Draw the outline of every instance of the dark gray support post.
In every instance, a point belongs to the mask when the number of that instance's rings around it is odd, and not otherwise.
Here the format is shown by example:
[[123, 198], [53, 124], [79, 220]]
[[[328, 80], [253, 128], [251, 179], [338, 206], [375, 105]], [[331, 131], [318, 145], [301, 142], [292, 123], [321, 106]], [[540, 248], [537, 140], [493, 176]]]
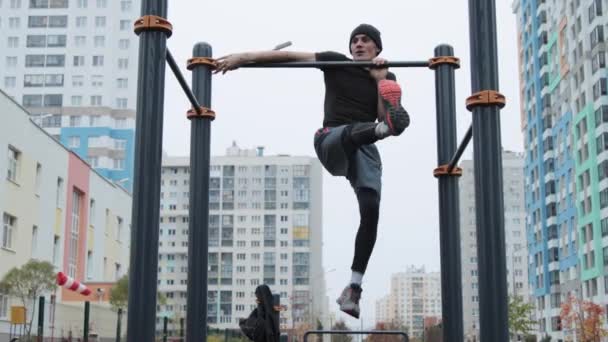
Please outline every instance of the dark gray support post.
[[45, 297], [40, 295], [39, 300], [39, 312], [38, 317], [37, 336], [37, 340], [41, 342], [43, 341], [44, 337], [44, 319], [45, 301]]
[[[160, 187], [162, 148], [162, 138], [165, 80], [165, 66], [167, 33], [162, 31], [144, 30], [139, 35], [138, 83], [136, 113], [136, 129], [132, 221], [130, 265], [129, 270], [129, 293], [127, 329], [127, 341], [155, 341], [156, 319], [159, 225]], [[142, 0], [141, 16], [152, 15], [167, 18], [167, 0]]]
[[184, 341], [184, 323], [185, 319], [183, 317], [181, 318], [180, 319], [180, 335], [179, 335], [181, 339], [181, 341]]
[[[193, 109], [188, 116], [191, 120], [190, 182], [188, 265], [186, 341], [206, 341], [207, 337], [206, 325], [207, 319], [207, 291], [208, 251], [209, 197], [210, 142], [212, 116], [197, 115]], [[202, 107], [211, 108], [211, 70], [208, 65], [200, 64], [191, 65], [193, 71], [192, 78], [193, 92]], [[205, 43], [197, 43], [193, 49], [193, 57], [212, 57], [212, 49], [210, 45]]]
[[[462, 314], [463, 316], [461, 265], [459, 196], [458, 179], [452, 172], [438, 176], [439, 194], [440, 243], [442, 310], [443, 331], [444, 341], [463, 341], [464, 336]], [[455, 70], [458, 66], [451, 63], [442, 63], [433, 67], [435, 71], [435, 86], [436, 92], [437, 142], [438, 163], [440, 167], [449, 163], [457, 147], [455, 88]], [[435, 57], [443, 57], [454, 56], [453, 48], [448, 45], [440, 45], [434, 50]]]
[[116, 335], [116, 339], [115, 337], [116, 342], [120, 342], [121, 340], [121, 327], [122, 315], [123, 313], [122, 308], [119, 308], [117, 312], [117, 320]]
[[[508, 301], [507, 296], [503, 193], [500, 117], [499, 105], [494, 104], [472, 106], [473, 124], [475, 179], [477, 234], [477, 249], [479, 292], [480, 341], [505, 342], [509, 341], [508, 328]], [[472, 94], [487, 90], [498, 91], [498, 78], [495, 0], [469, 0], [469, 21]]]
[[89, 333], [89, 329], [90, 309], [90, 303], [89, 301], [85, 301], [84, 311], [83, 338], [83, 342], [88, 342]]
[[164, 316], [163, 321], [163, 335], [162, 340], [163, 342], [167, 342], [168, 334], [168, 317], [166, 316]]

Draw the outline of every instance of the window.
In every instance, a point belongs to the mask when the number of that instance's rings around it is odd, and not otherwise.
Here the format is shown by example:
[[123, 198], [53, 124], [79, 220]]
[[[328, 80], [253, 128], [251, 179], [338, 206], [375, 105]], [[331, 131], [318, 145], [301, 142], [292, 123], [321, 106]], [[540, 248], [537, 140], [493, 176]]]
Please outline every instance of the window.
[[101, 75], [93, 75], [92, 78], [91, 85], [94, 87], [102, 87], [103, 85], [103, 76]]
[[105, 36], [95, 36], [94, 39], [94, 46], [97, 47], [104, 47], [105, 45]]
[[123, 109], [127, 108], [127, 98], [117, 98], [116, 100], [116, 104], [117, 108]]
[[47, 47], [66, 47], [66, 35], [48, 35], [47, 38]]
[[17, 65], [17, 57], [15, 56], [7, 56], [6, 59], [6, 66], [9, 67], [16, 67]]
[[16, 182], [20, 166], [21, 154], [18, 150], [11, 146], [8, 146], [8, 160], [7, 179], [12, 180], [10, 181]]
[[42, 172], [42, 165], [39, 163], [38, 162], [36, 166], [35, 185], [35, 193], [38, 194], [40, 193], [41, 180]]
[[117, 88], [122, 88], [120, 89], [128, 88], [128, 79], [124, 78], [121, 78], [117, 79]]
[[65, 55], [47, 55], [46, 58], [46, 66], [49, 67], [64, 67], [65, 65]]
[[31, 28], [46, 28], [48, 25], [48, 16], [29, 16], [28, 19], [28, 27]]
[[48, 8], [49, 6], [49, 1], [47, 0], [30, 0], [30, 3], [29, 8], [34, 9], [44, 8]]
[[9, 306], [8, 295], [1, 293], [0, 294], [0, 318], [4, 319], [8, 318]]
[[93, 61], [92, 65], [95, 66], [103, 66], [104, 64], [104, 56], [93, 56]]
[[80, 146], [80, 137], [78, 136], [72, 136], [68, 138], [68, 147], [73, 148], [79, 148]]
[[84, 47], [86, 44], [86, 36], [75, 36], [74, 39], [74, 43], [76, 47]]
[[78, 96], [78, 95], [76, 96], [72, 96], [71, 99], [71, 105], [74, 106], [81, 106], [82, 104], [82, 96]]
[[107, 8], [107, 0], [96, 0], [97, 9], [98, 8]]
[[115, 139], [114, 142], [114, 148], [117, 150], [125, 150], [126, 148], [127, 141], [123, 139]]
[[16, 77], [12, 76], [6, 76], [4, 80], [4, 87], [7, 88], [14, 88], [16, 85]]
[[17, 9], [21, 8], [21, 0], [10, 0], [10, 8], [13, 9]]
[[78, 257], [78, 244], [80, 225], [80, 212], [81, 202], [83, 198], [83, 194], [76, 189], [74, 189], [72, 199], [71, 223], [69, 239], [69, 248], [67, 252], [68, 256], [68, 275], [71, 277], [75, 277]]
[[13, 248], [13, 240], [16, 228], [16, 223], [17, 219], [13, 216], [12, 216], [4, 212], [3, 218], [2, 241], [2, 248], [11, 249]]
[[125, 168], [124, 159], [114, 159], [113, 162], [114, 169], [116, 169], [121, 170]]
[[19, 29], [20, 27], [20, 18], [18, 17], [10, 17], [9, 20], [9, 28], [12, 29]]
[[31, 75], [27, 74], [25, 75], [24, 76], [24, 87], [43, 87], [44, 83], [44, 75], [42, 74], [37, 74]]
[[106, 26], [106, 17], [104, 16], [99, 16], [95, 17], [95, 26], [98, 28], [102, 28]]
[[76, 17], [76, 27], [83, 28], [87, 26], [87, 17], [83, 16], [78, 16], [80, 17]]
[[88, 6], [88, 0], [77, 0], [77, 7], [80, 8], [87, 8]]
[[71, 117], [70, 115], [70, 127], [77, 127], [81, 126], [81, 116], [76, 115], [72, 115]]
[[[73, 56], [73, 66], [77, 67], [80, 66], [84, 66], [85, 62], [84, 56]], [[82, 86], [82, 84], [79, 85]]]
[[131, 27], [131, 21], [129, 20], [120, 20], [120, 30], [122, 31], [126, 31], [130, 29]]
[[119, 58], [118, 61], [118, 68], [121, 69], [127, 69], [129, 64], [128, 62], [128, 58]]
[[120, 39], [119, 42], [119, 48], [125, 50], [123, 49], [128, 49], [130, 45], [130, 43], [129, 39]]
[[32, 228], [31, 248], [31, 255], [34, 256], [37, 249], [38, 241], [38, 228], [35, 224]]
[[17, 48], [19, 44], [18, 45], [19, 41], [18, 37], [8, 37], [8, 42], [7, 44], [8, 48]]
[[117, 217], [117, 224], [116, 235], [115, 239], [118, 241], [122, 241], [121, 236], [122, 238], [123, 228], [123, 220], [121, 217]]
[[84, 84], [84, 76], [78, 75], [74, 75], [76, 76], [72, 76], [72, 86], [75, 87], [82, 87]]
[[128, 0], [125, 0], [121, 1], [121, 10], [124, 11], [130, 11], [132, 7], [132, 1]]
[[90, 100], [91, 106], [101, 106], [102, 104], [102, 97], [98, 95], [94, 95], [90, 97]]
[[89, 163], [91, 166], [91, 167], [95, 168], [99, 167], [99, 158], [97, 157], [89, 157]]
[[49, 16], [49, 28], [66, 28], [68, 20], [66, 15], [62, 16]]
[[56, 198], [56, 207], [59, 208], [60, 208], [63, 202], [63, 188], [64, 180], [60, 177], [57, 178]]

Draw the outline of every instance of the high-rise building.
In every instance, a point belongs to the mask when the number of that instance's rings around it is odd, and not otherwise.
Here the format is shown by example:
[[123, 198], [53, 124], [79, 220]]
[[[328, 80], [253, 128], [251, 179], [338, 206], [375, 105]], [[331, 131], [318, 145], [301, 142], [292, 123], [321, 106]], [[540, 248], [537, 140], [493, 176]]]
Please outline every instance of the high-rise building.
[[[504, 218], [507, 280], [507, 288], [510, 296], [516, 295], [522, 297], [526, 303], [529, 299], [527, 251], [524, 199], [524, 154], [506, 151], [502, 153], [503, 175], [503, 184]], [[479, 341], [479, 308], [477, 244], [474, 175], [474, 161], [465, 159], [460, 165], [463, 170], [463, 174], [459, 181], [460, 225], [461, 233], [461, 247], [463, 310], [465, 341]]]
[[[411, 266], [404, 272], [396, 273], [391, 276], [390, 292], [388, 296], [381, 299], [376, 302], [376, 313], [379, 314], [376, 318], [377, 323], [387, 323], [399, 327], [406, 327], [410, 337], [415, 337], [419, 338], [423, 335], [425, 326], [425, 319], [433, 317], [434, 318], [440, 319], [442, 315], [441, 304], [441, 277], [439, 272], [426, 272], [424, 267], [418, 268]], [[380, 317], [384, 321], [379, 321]]]
[[[55, 271], [61, 271], [73, 278], [91, 286], [93, 293], [89, 298], [63, 288], [41, 295], [46, 297], [45, 337], [67, 338], [69, 333], [80, 334], [81, 325], [73, 324], [82, 320], [83, 300], [93, 301], [92, 327], [104, 338], [115, 338], [116, 316], [107, 304], [110, 288], [115, 281], [127, 273], [130, 247], [131, 196], [126, 190], [103, 177], [72, 151], [68, 150], [32, 121], [26, 111], [0, 90], [0, 113], [9, 118], [0, 127], [0, 214], [2, 218], [0, 235], [0, 280], [14, 267], [20, 267], [31, 259], [50, 262], [55, 267]], [[0, 290], [0, 340], [9, 341], [8, 332], [17, 330], [10, 326], [10, 307], [23, 305], [20, 298], [13, 298]]]
[[517, 16], [521, 99], [521, 125], [525, 140], [526, 151], [525, 174], [528, 249], [529, 248], [529, 281], [535, 300], [540, 335], [548, 334], [555, 339], [565, 338], [560, 317], [560, 305], [570, 294], [603, 305], [608, 304], [608, 275], [605, 270], [608, 260], [607, 243], [602, 240], [608, 233], [608, 188], [605, 180], [608, 175], [608, 75], [606, 67], [606, 40], [608, 17], [608, 3], [604, 0], [571, 0], [565, 1], [515, 0], [512, 7]]
[[[273, 292], [280, 295], [281, 303], [288, 308], [281, 313], [281, 328], [286, 331], [307, 323], [316, 328], [317, 320], [328, 320], [328, 303], [325, 291], [325, 276], [322, 263], [322, 169], [316, 158], [284, 155], [264, 156], [262, 147], [255, 150], [244, 150], [232, 145], [225, 156], [212, 157], [210, 170], [209, 217], [208, 294], [207, 322], [212, 327], [238, 329], [239, 318], [246, 318], [256, 306], [254, 291], [259, 284], [268, 284]], [[165, 156], [162, 169], [158, 290], [168, 298], [167, 305], [161, 307], [159, 317], [166, 315], [172, 317], [175, 323], [168, 328], [175, 334], [179, 329], [179, 319], [187, 313], [187, 274], [189, 182], [189, 158]], [[160, 318], [156, 329], [162, 329]]]
[[139, 16], [140, 0], [6, 0], [0, 2], [0, 87], [28, 110], [36, 123], [88, 162], [101, 174], [128, 189], [132, 187], [138, 48], [138, 41], [133, 32], [133, 22]]

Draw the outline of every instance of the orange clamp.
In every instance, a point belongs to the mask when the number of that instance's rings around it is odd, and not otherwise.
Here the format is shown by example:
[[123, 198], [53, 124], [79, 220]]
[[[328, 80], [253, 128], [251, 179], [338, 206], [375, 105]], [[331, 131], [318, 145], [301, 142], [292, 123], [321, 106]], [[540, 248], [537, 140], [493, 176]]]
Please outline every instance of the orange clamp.
[[440, 166], [435, 169], [434, 168], [433, 174], [436, 178], [444, 176], [454, 176], [458, 177], [462, 176], [462, 168], [455, 166], [449, 174], [448, 171], [449, 164], [445, 164]]
[[432, 69], [436, 69], [439, 65], [444, 64], [449, 64], [453, 65], [457, 68], [461, 67], [460, 66], [460, 60], [458, 57], [450, 56], [441, 56], [437, 57], [434, 57], [429, 59], [429, 68]]
[[197, 113], [197, 111], [193, 109], [188, 110], [187, 113], [187, 117], [188, 119], [199, 118], [209, 118], [210, 120], [214, 120], [215, 118], [215, 112], [212, 110], [208, 108], [204, 107], [199, 107], [201, 114]]
[[134, 32], [138, 35], [143, 31], [161, 31], [166, 33], [169, 38], [172, 34], [173, 27], [171, 23], [164, 18], [158, 16], [150, 15], [146, 15], [136, 20], [134, 24]]
[[189, 70], [193, 70], [195, 66], [200, 65], [206, 65], [208, 66], [213, 70], [217, 68], [217, 65], [214, 59], [206, 57], [194, 57], [187, 60], [187, 69]]
[[482, 106], [497, 105], [502, 109], [506, 104], [506, 97], [502, 94], [494, 90], [484, 90], [478, 92], [467, 98], [466, 103], [466, 108], [470, 111], [472, 111], [472, 108], [476, 106]]

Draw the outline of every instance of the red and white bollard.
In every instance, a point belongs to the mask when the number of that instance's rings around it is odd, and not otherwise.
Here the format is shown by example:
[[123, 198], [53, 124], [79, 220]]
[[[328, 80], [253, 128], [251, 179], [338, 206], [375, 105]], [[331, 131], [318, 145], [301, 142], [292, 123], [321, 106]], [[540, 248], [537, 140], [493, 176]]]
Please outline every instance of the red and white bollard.
[[57, 277], [57, 284], [68, 289], [79, 293], [82, 295], [87, 296], [91, 294], [91, 290], [83, 284], [76, 280], [68, 276], [62, 272], [58, 272]]

